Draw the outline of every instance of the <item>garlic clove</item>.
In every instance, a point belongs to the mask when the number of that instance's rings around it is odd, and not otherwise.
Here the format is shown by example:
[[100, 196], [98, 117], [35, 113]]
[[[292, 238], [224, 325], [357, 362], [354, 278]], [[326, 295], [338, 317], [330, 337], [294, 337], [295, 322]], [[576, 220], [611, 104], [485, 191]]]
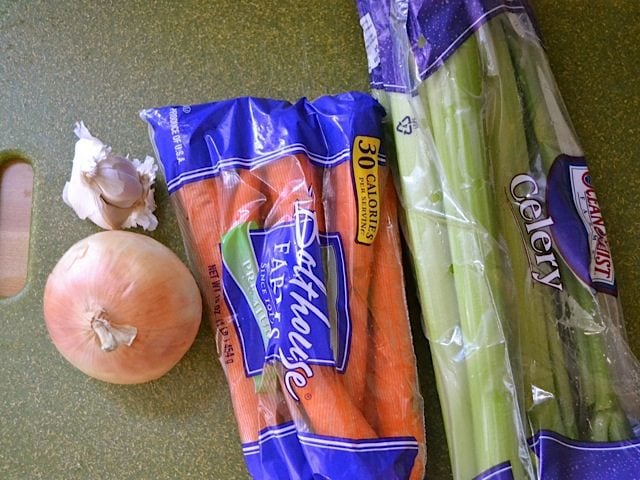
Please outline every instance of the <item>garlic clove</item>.
[[130, 228], [131, 225], [137, 225], [146, 230], [151, 231], [157, 229], [158, 222], [156, 216], [152, 213], [156, 207], [152, 186], [154, 184], [158, 167], [152, 156], [146, 156], [144, 161], [142, 162], [134, 158], [132, 162], [136, 168], [140, 176], [141, 182], [146, 193], [144, 200], [144, 204], [143, 208], [139, 208], [132, 212], [122, 228]]
[[133, 163], [127, 159], [118, 156], [110, 155], [103, 161], [98, 164], [95, 174], [92, 179], [95, 184], [100, 188], [102, 198], [110, 204], [122, 208], [130, 208], [137, 202], [141, 200], [144, 190], [139, 178], [138, 173]]
[[78, 122], [74, 131], [78, 138], [75, 147], [71, 178], [65, 185], [63, 192], [63, 201], [70, 206], [81, 219], [89, 219], [104, 229], [121, 229], [139, 226], [147, 230], [154, 230], [157, 226], [157, 219], [153, 213], [155, 206], [153, 186], [158, 168], [153, 158], [148, 155], [143, 163], [136, 159], [130, 159], [111, 153], [111, 148], [92, 135], [82, 121]]
[[[132, 227], [136, 225], [128, 221], [131, 214], [128, 208], [121, 208], [105, 202], [102, 202], [99, 206], [98, 210], [88, 217], [91, 220], [103, 229], [114, 230], [128, 228]], [[105, 227], [101, 225], [108, 225]]]

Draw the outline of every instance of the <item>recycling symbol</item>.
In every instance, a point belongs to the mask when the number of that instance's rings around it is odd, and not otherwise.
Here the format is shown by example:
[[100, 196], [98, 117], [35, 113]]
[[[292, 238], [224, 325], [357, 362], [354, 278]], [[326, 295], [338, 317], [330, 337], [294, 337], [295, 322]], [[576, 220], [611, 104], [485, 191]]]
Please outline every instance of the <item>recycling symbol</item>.
[[406, 135], [410, 135], [417, 126], [417, 122], [408, 115], [407, 115], [397, 124], [396, 129], [399, 133]]

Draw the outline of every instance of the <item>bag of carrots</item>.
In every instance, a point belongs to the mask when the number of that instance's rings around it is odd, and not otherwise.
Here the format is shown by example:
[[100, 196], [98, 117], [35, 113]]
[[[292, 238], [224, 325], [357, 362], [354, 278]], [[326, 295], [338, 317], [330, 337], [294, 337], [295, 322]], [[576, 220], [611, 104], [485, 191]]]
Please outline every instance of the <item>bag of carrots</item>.
[[382, 107], [371, 97], [358, 92], [291, 102], [247, 97], [197, 105], [173, 106], [144, 110], [140, 116], [149, 123], [151, 137], [160, 160], [190, 259], [196, 271], [216, 337], [218, 353], [228, 381], [247, 469], [255, 479], [422, 479], [426, 457], [423, 406], [417, 382], [417, 373], [405, 298], [399, 234], [396, 218], [397, 200], [381, 144]]
[[640, 364], [627, 344], [616, 278], [603, 219], [585, 157], [556, 84], [527, 0], [357, 0], [368, 55], [372, 92], [389, 113], [387, 121], [397, 154], [396, 170], [406, 235], [419, 288], [424, 331], [430, 343], [454, 477], [463, 480], [486, 478], [563, 480], [618, 479], [640, 478]]

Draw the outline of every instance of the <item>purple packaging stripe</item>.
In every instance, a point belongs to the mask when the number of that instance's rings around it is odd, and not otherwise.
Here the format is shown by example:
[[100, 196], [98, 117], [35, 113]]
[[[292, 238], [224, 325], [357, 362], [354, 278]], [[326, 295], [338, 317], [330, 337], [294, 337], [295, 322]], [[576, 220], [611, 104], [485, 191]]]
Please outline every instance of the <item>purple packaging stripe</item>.
[[248, 469], [254, 479], [267, 480], [280, 480], [284, 479], [299, 480], [351, 478], [362, 479], [408, 480], [419, 449], [416, 439], [412, 437], [394, 437], [356, 440], [318, 435], [297, 431], [292, 421], [284, 424], [264, 429], [260, 432], [258, 441], [243, 444], [243, 452]]
[[409, 20], [407, 27], [411, 46], [415, 57], [420, 78], [423, 80], [432, 74], [482, 25], [495, 16], [507, 11], [527, 13], [527, 9], [521, 0], [409, 0]]
[[342, 478], [365, 479], [408, 480], [420, 447], [414, 437], [397, 437], [357, 440], [347, 439], [317, 435], [299, 432], [298, 438], [312, 471], [317, 474], [319, 479], [337, 479]]
[[509, 461], [505, 462], [490, 468], [479, 475], [475, 476], [472, 480], [514, 480], [512, 467]]
[[409, 77], [406, 67], [406, 53], [409, 49], [405, 26], [408, 12], [408, 4], [406, 0], [399, 1], [389, 0], [357, 0], [357, 4], [369, 62], [370, 84], [373, 89], [381, 89], [398, 92], [409, 92], [415, 90], [415, 80]]
[[[497, 15], [507, 12], [517, 12], [525, 14], [533, 20], [532, 10], [527, 0], [357, 0], [357, 4], [369, 63], [370, 82], [372, 89], [383, 89], [387, 91], [409, 93], [415, 92], [417, 84], [432, 74], [483, 24]], [[416, 74], [407, 63], [409, 52], [413, 53]]]
[[635, 439], [617, 442], [581, 442], [569, 439], [552, 431], [540, 430], [529, 442], [539, 460], [539, 477], [548, 480], [598, 480], [605, 479], [628, 480], [637, 479], [640, 471], [640, 439]]
[[268, 427], [260, 431], [258, 441], [243, 444], [242, 448], [248, 471], [255, 480], [278, 480], [284, 478], [295, 480], [312, 480], [314, 477], [297, 437], [297, 431], [292, 421], [272, 427]]
[[350, 159], [353, 139], [359, 135], [381, 138], [384, 109], [370, 95], [360, 92], [348, 92], [336, 95], [320, 97], [313, 101], [303, 98], [294, 103], [273, 99], [246, 97], [195, 105], [169, 106], [144, 110], [139, 114], [149, 125], [151, 139], [163, 168], [169, 192], [173, 193], [185, 184], [217, 176], [225, 169], [250, 168], [293, 154], [303, 153], [316, 165], [329, 168]]

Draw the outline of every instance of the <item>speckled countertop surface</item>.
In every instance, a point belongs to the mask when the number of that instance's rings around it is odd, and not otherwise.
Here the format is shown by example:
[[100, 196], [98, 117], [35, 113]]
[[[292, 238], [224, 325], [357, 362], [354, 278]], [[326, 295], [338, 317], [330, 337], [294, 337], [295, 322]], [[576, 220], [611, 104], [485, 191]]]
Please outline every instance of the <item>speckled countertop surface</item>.
[[[79, 221], [60, 199], [73, 154], [73, 123], [82, 118], [93, 132], [118, 151], [140, 157], [152, 153], [145, 126], [138, 118], [140, 108], [173, 103], [194, 103], [243, 95], [293, 99], [368, 88], [366, 62], [355, 6], [347, 0], [281, 1], [277, 2], [229, 0], [173, 2], [169, 1], [0, 1], [0, 161], [17, 156], [32, 162], [35, 171], [34, 204], [27, 287], [17, 296], [0, 301], [0, 475], [2, 479], [127, 479], [246, 478], [225, 380], [217, 361], [211, 332], [204, 326], [193, 348], [174, 370], [158, 381], [130, 388], [95, 382], [72, 368], [58, 355], [48, 339], [41, 314], [41, 296], [46, 277], [55, 262], [72, 243], [96, 230], [90, 223]], [[640, 78], [637, 42], [640, 31], [640, 2], [632, 0], [538, 0], [534, 4], [557, 79], [588, 157], [608, 228], [632, 349], [640, 355], [640, 296], [633, 294], [640, 283], [640, 252], [638, 202], [640, 198]], [[451, 476], [426, 344], [420, 334], [415, 337], [427, 417], [430, 478], [443, 479]], [[157, 195], [160, 229], [153, 235], [183, 256], [182, 246], [173, 214], [161, 184]]]

